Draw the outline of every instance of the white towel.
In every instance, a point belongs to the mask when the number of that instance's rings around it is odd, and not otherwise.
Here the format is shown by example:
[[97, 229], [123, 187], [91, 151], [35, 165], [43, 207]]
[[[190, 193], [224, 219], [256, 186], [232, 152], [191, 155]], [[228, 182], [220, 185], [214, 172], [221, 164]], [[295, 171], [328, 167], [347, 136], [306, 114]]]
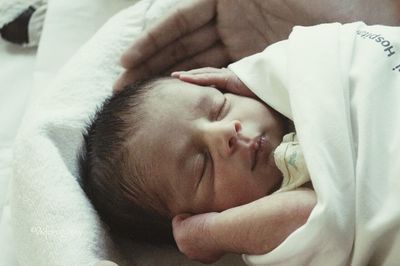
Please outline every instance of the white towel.
[[[81, 45], [73, 41], [73, 47], [62, 47], [65, 36], [75, 38], [74, 32], [62, 33], [58, 39], [48, 35], [51, 30], [56, 34], [60, 28], [51, 28], [65, 23], [60, 19], [59, 23], [46, 24], [39, 49], [35, 91], [33, 93], [33, 102], [27, 112], [16, 140], [14, 166], [10, 204], [18, 259], [20, 265], [38, 266], [59, 265], [92, 265], [102, 259], [112, 260], [122, 265], [198, 265], [187, 260], [175, 250], [164, 248], [152, 248], [125, 241], [113, 243], [100, 222], [96, 213], [77, 182], [76, 156], [82, 139], [83, 128], [103, 100], [112, 93], [112, 85], [122, 69], [119, 65], [120, 56], [140, 32], [178, 2], [178, 0], [143, 0], [121, 12], [109, 20], [68, 62], [58, 73], [58, 67], [72, 52], [74, 47]], [[97, 2], [101, 7], [94, 6], [95, 10], [102, 10], [115, 4], [108, 1], [94, 0], [90, 2], [76, 1], [81, 4], [91, 6]], [[229, 257], [214, 265], [243, 265], [240, 256]], [[49, 12], [67, 3], [64, 0], [49, 1]], [[71, 31], [86, 32], [84, 22], [80, 28], [72, 26]], [[132, 4], [132, 1], [121, 0], [115, 5], [122, 6]], [[48, 84], [49, 77], [56, 73], [56, 78]], [[80, 16], [85, 17], [85, 9]]]

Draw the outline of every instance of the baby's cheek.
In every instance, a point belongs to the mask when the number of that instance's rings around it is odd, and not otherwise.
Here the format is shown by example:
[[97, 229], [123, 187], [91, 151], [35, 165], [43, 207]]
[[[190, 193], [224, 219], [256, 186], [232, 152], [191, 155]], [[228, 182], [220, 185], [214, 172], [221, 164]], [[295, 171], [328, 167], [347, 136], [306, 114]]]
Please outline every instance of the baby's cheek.
[[[265, 196], [265, 189], [261, 189], [263, 188], [257, 184], [253, 184], [244, 181], [240, 182], [234, 182], [234, 180], [223, 182], [215, 182], [216, 199], [216, 203], [221, 209], [226, 209], [246, 204], [253, 201]], [[242, 180], [246, 180], [245, 178]]]
[[280, 188], [283, 180], [283, 176], [282, 172], [276, 167], [275, 162], [271, 167], [270, 174], [268, 178], [269, 182], [268, 186], [267, 184], [268, 190], [268, 194], [271, 194]]

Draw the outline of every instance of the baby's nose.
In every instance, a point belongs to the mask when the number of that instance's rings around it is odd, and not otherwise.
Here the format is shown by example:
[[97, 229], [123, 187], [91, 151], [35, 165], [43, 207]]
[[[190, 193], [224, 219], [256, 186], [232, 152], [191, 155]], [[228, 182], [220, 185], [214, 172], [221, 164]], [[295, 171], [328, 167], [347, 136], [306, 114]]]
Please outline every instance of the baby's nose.
[[222, 123], [216, 126], [212, 135], [212, 145], [217, 148], [218, 152], [222, 157], [226, 157], [231, 155], [236, 149], [239, 143], [243, 142], [244, 138], [242, 137], [240, 132], [242, 127], [240, 121], [235, 120], [228, 123], [222, 124]]

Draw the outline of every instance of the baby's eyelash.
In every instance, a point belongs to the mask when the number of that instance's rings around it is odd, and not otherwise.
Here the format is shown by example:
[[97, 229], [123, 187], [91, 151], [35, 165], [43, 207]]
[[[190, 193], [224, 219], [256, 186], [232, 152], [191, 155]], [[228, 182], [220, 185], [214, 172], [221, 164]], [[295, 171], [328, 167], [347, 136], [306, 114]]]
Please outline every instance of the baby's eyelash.
[[201, 153], [202, 165], [200, 169], [200, 174], [197, 180], [198, 180], [197, 183], [197, 187], [198, 187], [204, 177], [206, 173], [207, 166], [208, 154], [209, 153], [205, 152], [202, 155]]
[[224, 110], [225, 106], [227, 102], [226, 96], [225, 98], [224, 96], [224, 101], [222, 105], [220, 107], [215, 118], [215, 120], [219, 120], [223, 110]]
[[201, 178], [203, 178], [206, 172], [208, 162], [209, 158], [208, 152], [204, 152], [203, 157], [203, 167], [201, 175]]

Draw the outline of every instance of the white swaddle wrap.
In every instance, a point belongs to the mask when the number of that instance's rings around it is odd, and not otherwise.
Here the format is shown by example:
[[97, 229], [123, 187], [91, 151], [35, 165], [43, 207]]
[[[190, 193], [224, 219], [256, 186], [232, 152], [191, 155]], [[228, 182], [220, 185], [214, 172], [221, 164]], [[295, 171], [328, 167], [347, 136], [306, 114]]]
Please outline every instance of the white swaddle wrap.
[[400, 260], [400, 165], [398, 161], [400, 150], [400, 43], [400, 27], [367, 26], [361, 22], [344, 25], [335, 23], [309, 27], [295, 27], [288, 40], [270, 46], [264, 52], [244, 59], [229, 66], [254, 93], [271, 106], [294, 121], [297, 133], [317, 196], [318, 202], [306, 224], [293, 233], [279, 246], [268, 254], [257, 256], [243, 255], [248, 265], [397, 265]]

